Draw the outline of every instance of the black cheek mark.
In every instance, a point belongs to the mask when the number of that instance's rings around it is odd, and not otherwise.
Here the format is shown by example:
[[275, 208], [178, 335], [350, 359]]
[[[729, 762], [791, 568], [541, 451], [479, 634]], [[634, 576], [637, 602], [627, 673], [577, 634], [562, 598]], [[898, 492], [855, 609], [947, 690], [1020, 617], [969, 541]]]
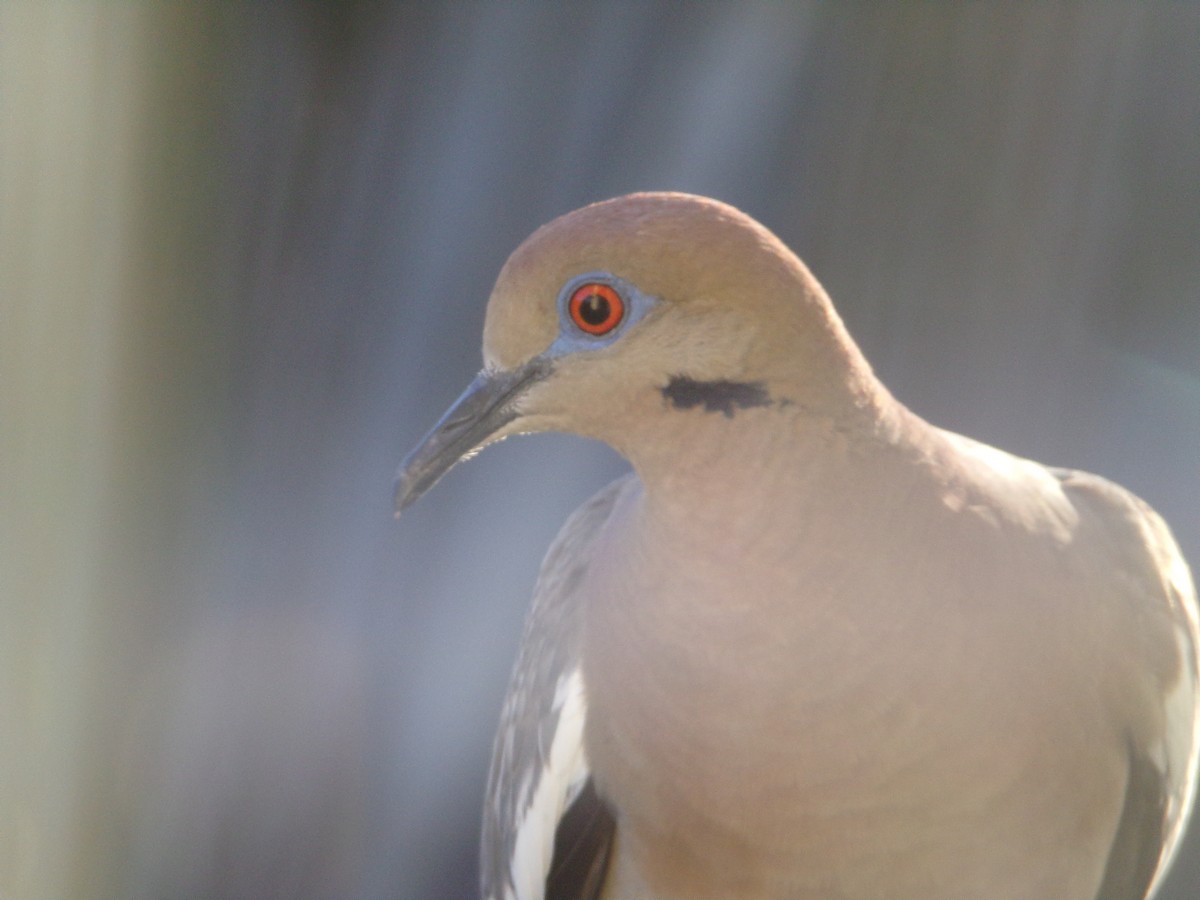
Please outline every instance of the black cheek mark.
[[660, 389], [665, 399], [678, 409], [690, 409], [701, 405], [706, 412], [719, 412], [731, 419], [737, 409], [770, 406], [773, 401], [763, 382], [739, 382], [722, 380], [712, 381], [700, 381], [681, 375], [671, 376], [667, 385]]

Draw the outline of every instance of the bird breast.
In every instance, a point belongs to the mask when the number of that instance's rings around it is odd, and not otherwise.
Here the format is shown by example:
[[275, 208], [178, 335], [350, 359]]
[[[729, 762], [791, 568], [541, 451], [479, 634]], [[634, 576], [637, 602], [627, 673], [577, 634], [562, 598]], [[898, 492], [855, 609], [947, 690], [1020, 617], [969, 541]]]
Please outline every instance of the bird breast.
[[[1050, 724], [1107, 720], [1061, 708], [1061, 699], [1093, 696], [1085, 665], [1056, 663], [1060, 635], [1073, 624], [1045, 618], [1037, 572], [1008, 565], [997, 520], [945, 502], [943, 486], [909, 487], [897, 518], [826, 509], [811, 495], [775, 524], [784, 536], [742, 535], [729, 517], [707, 529], [705, 514], [658, 517], [643, 492], [630, 490], [619, 502], [583, 586], [586, 619], [584, 665], [589, 697], [587, 751], [600, 788], [623, 813], [620, 865], [649, 885], [689, 883], [690, 896], [819, 895], [831, 885], [867, 884], [889, 870], [901, 896], [963, 896], [964, 885], [977, 878], [981, 896], [1012, 883], [1011, 896], [1083, 896], [1100, 873], [1059, 867], [1052, 872], [1018, 872], [1022, 849], [1046, 840], [1092, 849], [1098, 861], [1119, 813], [1124, 773], [1110, 762], [1114, 736]], [[1009, 578], [1011, 604], [983, 602], [995, 592], [994, 580]], [[998, 548], [991, 563], [961, 549], [976, 540]], [[924, 847], [922, 871], [907, 871], [916, 846]], [[896, 530], [922, 538], [906, 544]]]

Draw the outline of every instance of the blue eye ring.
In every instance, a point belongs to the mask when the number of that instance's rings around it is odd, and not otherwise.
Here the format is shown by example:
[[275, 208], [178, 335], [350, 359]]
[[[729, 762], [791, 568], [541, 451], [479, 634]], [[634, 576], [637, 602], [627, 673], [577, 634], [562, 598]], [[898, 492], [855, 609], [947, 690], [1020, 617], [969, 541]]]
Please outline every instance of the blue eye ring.
[[558, 299], [560, 333], [547, 352], [553, 358], [571, 353], [602, 348], [618, 339], [646, 315], [658, 302], [657, 298], [644, 293], [629, 281], [606, 271], [592, 271], [573, 277], [563, 286]]

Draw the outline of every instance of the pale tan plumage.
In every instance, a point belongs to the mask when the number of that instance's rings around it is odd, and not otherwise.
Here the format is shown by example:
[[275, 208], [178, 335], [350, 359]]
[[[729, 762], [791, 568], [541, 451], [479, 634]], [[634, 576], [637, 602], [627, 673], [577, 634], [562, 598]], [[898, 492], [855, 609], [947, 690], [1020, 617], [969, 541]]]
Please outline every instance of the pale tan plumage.
[[[631, 461], [635, 473], [608, 489], [566, 526], [545, 564], [497, 744], [485, 821], [484, 889], [491, 896], [538, 896], [554, 847], [545, 827], [569, 808], [591, 815], [576, 831], [592, 837], [560, 872], [585, 874], [553, 883], [610, 897], [1141, 898], [1166, 865], [1191, 802], [1196, 740], [1195, 590], [1168, 530], [1145, 504], [1097, 476], [1049, 469], [935, 428], [903, 408], [877, 381], [808, 269], [767, 230], [727, 205], [684, 195], [646, 193], [584, 208], [540, 229], [508, 260], [490, 300], [484, 335], [485, 372], [401, 468], [397, 502], [408, 504], [463, 454], [506, 434], [555, 428], [605, 440]], [[595, 281], [614, 286], [629, 305], [626, 319], [601, 338], [579, 333], [565, 305], [572, 290]]]

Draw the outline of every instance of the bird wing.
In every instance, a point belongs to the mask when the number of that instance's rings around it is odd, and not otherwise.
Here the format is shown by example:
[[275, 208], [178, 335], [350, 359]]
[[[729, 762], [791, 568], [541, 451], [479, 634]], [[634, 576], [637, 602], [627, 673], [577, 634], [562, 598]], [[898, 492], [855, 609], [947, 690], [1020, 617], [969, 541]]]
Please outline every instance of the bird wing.
[[532, 900], [598, 897], [615, 833], [615, 820], [594, 787], [582, 742], [587, 709], [585, 684], [580, 666], [581, 642], [578, 588], [591, 560], [595, 537], [602, 529], [619, 494], [634, 476], [630, 475], [611, 483], [576, 511], [563, 527], [543, 563], [495, 740], [485, 805], [481, 854], [482, 893], [489, 900]]
[[1152, 896], [1177, 850], [1194, 798], [1196, 787], [1196, 749], [1200, 735], [1197, 709], [1200, 632], [1195, 588], [1184, 559], [1166, 524], [1148, 505], [1124, 489], [1098, 476], [1066, 470], [1053, 470], [1077, 510], [1113, 530], [1114, 545], [1129, 549], [1129, 555], [1115, 553], [1116, 583], [1123, 584], [1128, 601], [1142, 613], [1146, 643], [1136, 651], [1155, 678], [1154, 689], [1162, 707], [1155, 713], [1162, 720], [1149, 739], [1128, 734], [1126, 791], [1121, 816], [1109, 855], [1097, 900], [1127, 900]]

